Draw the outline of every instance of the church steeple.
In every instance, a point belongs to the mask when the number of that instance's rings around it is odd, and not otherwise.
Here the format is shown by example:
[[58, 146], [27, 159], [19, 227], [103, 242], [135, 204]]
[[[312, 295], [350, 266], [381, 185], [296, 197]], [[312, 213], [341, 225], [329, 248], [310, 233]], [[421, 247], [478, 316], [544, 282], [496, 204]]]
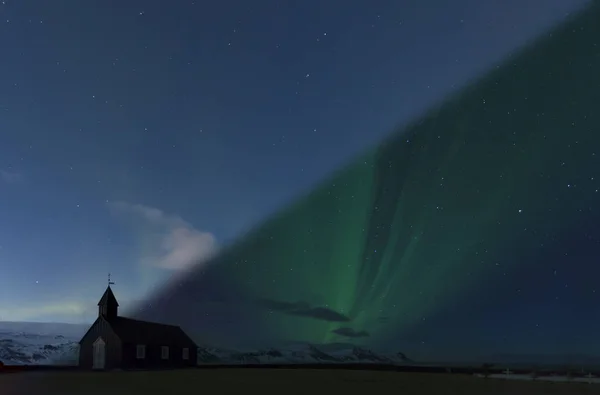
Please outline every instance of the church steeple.
[[110, 281], [110, 273], [108, 276], [108, 286], [106, 290], [98, 303], [99, 311], [99, 316], [103, 316], [104, 318], [109, 319], [117, 317], [118, 313], [118, 307], [119, 305], [113, 292], [110, 286], [115, 283]]

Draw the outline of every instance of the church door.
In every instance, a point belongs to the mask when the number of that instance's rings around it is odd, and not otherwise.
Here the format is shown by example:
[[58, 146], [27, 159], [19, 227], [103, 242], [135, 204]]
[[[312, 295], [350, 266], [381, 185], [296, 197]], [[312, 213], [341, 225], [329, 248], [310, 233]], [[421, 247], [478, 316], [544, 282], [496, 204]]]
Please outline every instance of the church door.
[[93, 364], [92, 369], [105, 369], [105, 342], [100, 336], [93, 344]]

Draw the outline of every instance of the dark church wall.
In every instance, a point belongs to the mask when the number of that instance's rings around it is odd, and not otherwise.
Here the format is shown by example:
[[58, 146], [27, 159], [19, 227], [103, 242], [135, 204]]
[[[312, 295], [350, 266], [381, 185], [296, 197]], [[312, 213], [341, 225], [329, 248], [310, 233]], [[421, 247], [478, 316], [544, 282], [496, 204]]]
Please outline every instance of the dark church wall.
[[123, 368], [128, 369], [157, 369], [180, 368], [196, 366], [197, 362], [197, 348], [189, 348], [189, 359], [185, 361], [182, 357], [182, 347], [169, 347], [169, 359], [165, 360], [161, 358], [161, 346], [146, 346], [146, 351], [145, 358], [141, 359], [136, 359], [136, 352], [137, 344], [125, 343], [123, 346]]
[[121, 342], [105, 319], [101, 318], [98, 318], [83, 337], [80, 343], [79, 358], [79, 367], [86, 369], [91, 369], [93, 365], [93, 344], [100, 336], [105, 341], [105, 347], [106, 369], [116, 368], [120, 367], [122, 352], [121, 354], [122, 346]]
[[184, 365], [187, 366], [197, 366], [198, 362], [197, 359], [198, 349], [195, 347], [191, 347], [189, 353], [189, 359], [190, 360], [184, 361]]
[[197, 356], [198, 358], [198, 348], [194, 347], [192, 348], [190, 348], [190, 358], [188, 362], [187, 363], [188, 366], [196, 366], [198, 363]]

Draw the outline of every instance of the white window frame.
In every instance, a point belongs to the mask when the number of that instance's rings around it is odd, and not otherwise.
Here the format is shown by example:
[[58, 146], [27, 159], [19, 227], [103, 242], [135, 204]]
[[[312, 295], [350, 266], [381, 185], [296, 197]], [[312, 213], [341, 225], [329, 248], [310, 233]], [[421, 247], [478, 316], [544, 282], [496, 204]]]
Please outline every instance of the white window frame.
[[169, 358], [169, 347], [167, 346], [161, 346], [161, 359], [166, 360], [170, 359]]
[[145, 359], [146, 353], [146, 346], [144, 345], [138, 344], [136, 347], [136, 359]]
[[182, 351], [182, 359], [185, 360], [189, 360], [189, 348], [183, 348]]

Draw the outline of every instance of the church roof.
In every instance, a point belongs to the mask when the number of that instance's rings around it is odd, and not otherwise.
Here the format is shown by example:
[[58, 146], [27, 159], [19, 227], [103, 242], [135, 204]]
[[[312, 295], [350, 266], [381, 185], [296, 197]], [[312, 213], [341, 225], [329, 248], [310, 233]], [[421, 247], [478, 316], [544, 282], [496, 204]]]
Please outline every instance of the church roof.
[[114, 317], [107, 321], [117, 336], [125, 343], [129, 343], [149, 345], [160, 345], [178, 347], [197, 347], [194, 341], [178, 326], [170, 325], [138, 320], [122, 317]]
[[98, 306], [107, 305], [114, 305], [119, 306], [119, 305], [116, 298], [109, 285], [98, 303]]
[[[94, 326], [96, 326], [100, 320], [108, 324], [117, 337], [124, 343], [157, 346], [166, 346], [186, 348], [196, 348], [197, 346], [193, 340], [178, 326], [164, 324], [138, 320], [117, 316], [115, 311], [115, 315], [108, 316], [101, 314], [95, 322], [81, 339], [80, 344], [82, 343]], [[109, 284], [103, 295], [98, 303], [98, 306], [119, 306], [116, 298]]]

